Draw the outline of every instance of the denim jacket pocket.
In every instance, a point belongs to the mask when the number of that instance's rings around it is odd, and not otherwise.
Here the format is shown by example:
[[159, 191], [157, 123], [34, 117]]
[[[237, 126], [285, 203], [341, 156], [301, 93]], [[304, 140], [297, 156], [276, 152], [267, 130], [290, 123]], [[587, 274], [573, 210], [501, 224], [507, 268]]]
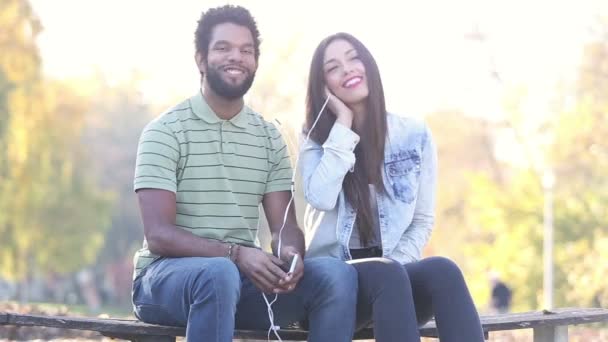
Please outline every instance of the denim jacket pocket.
[[420, 154], [415, 150], [408, 150], [408, 151], [393, 155], [385, 164], [385, 166], [389, 181], [395, 197], [400, 200], [409, 204], [416, 198], [416, 191], [418, 187], [418, 182], [420, 174]]

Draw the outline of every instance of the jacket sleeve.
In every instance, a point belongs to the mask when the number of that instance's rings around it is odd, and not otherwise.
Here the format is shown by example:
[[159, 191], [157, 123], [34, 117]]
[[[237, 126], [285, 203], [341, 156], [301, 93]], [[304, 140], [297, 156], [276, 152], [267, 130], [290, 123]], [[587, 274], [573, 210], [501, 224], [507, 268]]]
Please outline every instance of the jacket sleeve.
[[332, 128], [326, 142], [321, 146], [312, 140], [304, 141], [301, 145], [299, 160], [298, 164], [302, 176], [304, 195], [308, 203], [313, 207], [319, 210], [326, 211], [332, 210], [335, 206], [339, 195], [342, 189], [342, 185], [345, 175], [354, 168], [355, 162], [355, 157], [354, 150], [360, 139], [358, 135], [351, 130], [339, 123], [335, 123]]

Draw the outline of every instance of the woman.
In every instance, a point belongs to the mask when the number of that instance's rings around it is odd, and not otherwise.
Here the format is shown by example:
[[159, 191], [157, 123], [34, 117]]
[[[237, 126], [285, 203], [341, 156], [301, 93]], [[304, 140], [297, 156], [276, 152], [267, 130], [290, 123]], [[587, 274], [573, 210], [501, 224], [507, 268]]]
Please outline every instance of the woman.
[[309, 203], [305, 216], [307, 256], [331, 256], [351, 262], [359, 274], [358, 326], [374, 321], [374, 333], [377, 341], [420, 341], [418, 327], [435, 316], [441, 341], [484, 341], [478, 314], [459, 268], [446, 258], [434, 257], [420, 260], [422, 251], [431, 233], [434, 217], [436, 174], [436, 152], [429, 129], [421, 122], [387, 113], [379, 71], [370, 51], [359, 41], [347, 33], [338, 33], [323, 40], [314, 53], [309, 77], [305, 131], [310, 138], [303, 142], [299, 161], [305, 197]]

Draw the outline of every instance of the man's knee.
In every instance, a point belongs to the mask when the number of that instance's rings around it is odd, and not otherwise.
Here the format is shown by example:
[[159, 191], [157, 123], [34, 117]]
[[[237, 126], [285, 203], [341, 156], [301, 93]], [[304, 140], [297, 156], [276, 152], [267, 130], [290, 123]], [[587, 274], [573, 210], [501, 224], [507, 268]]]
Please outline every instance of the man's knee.
[[357, 273], [353, 266], [337, 259], [328, 257], [321, 257], [317, 258], [305, 259], [305, 272], [304, 277], [307, 277], [313, 283], [322, 288], [322, 292], [327, 295], [331, 296], [335, 298], [342, 297], [346, 299], [351, 299], [356, 300], [357, 290]]
[[193, 290], [195, 295], [208, 295], [210, 290], [215, 294], [228, 300], [232, 299], [237, 301], [240, 295], [241, 283], [239, 270], [233, 262], [226, 258], [213, 258], [205, 260], [204, 264], [196, 269], [192, 269], [191, 278]]

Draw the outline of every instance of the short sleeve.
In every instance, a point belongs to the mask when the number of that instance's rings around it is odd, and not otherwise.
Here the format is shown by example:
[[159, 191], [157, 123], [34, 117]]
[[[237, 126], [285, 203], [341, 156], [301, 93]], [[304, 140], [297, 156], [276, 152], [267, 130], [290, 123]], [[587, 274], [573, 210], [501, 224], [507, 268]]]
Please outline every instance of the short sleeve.
[[149, 188], [166, 190], [176, 192], [177, 188], [176, 174], [177, 166], [180, 155], [178, 142], [175, 136], [166, 125], [158, 121], [153, 121], [145, 127], [140, 137], [137, 154], [134, 183], [134, 190]]
[[272, 135], [270, 138], [271, 144], [271, 148], [270, 159], [271, 167], [268, 175], [265, 193], [268, 193], [278, 191], [289, 191], [291, 187], [293, 172], [291, 165], [287, 146], [283, 139], [283, 138], [279, 131], [275, 128], [270, 131]]

